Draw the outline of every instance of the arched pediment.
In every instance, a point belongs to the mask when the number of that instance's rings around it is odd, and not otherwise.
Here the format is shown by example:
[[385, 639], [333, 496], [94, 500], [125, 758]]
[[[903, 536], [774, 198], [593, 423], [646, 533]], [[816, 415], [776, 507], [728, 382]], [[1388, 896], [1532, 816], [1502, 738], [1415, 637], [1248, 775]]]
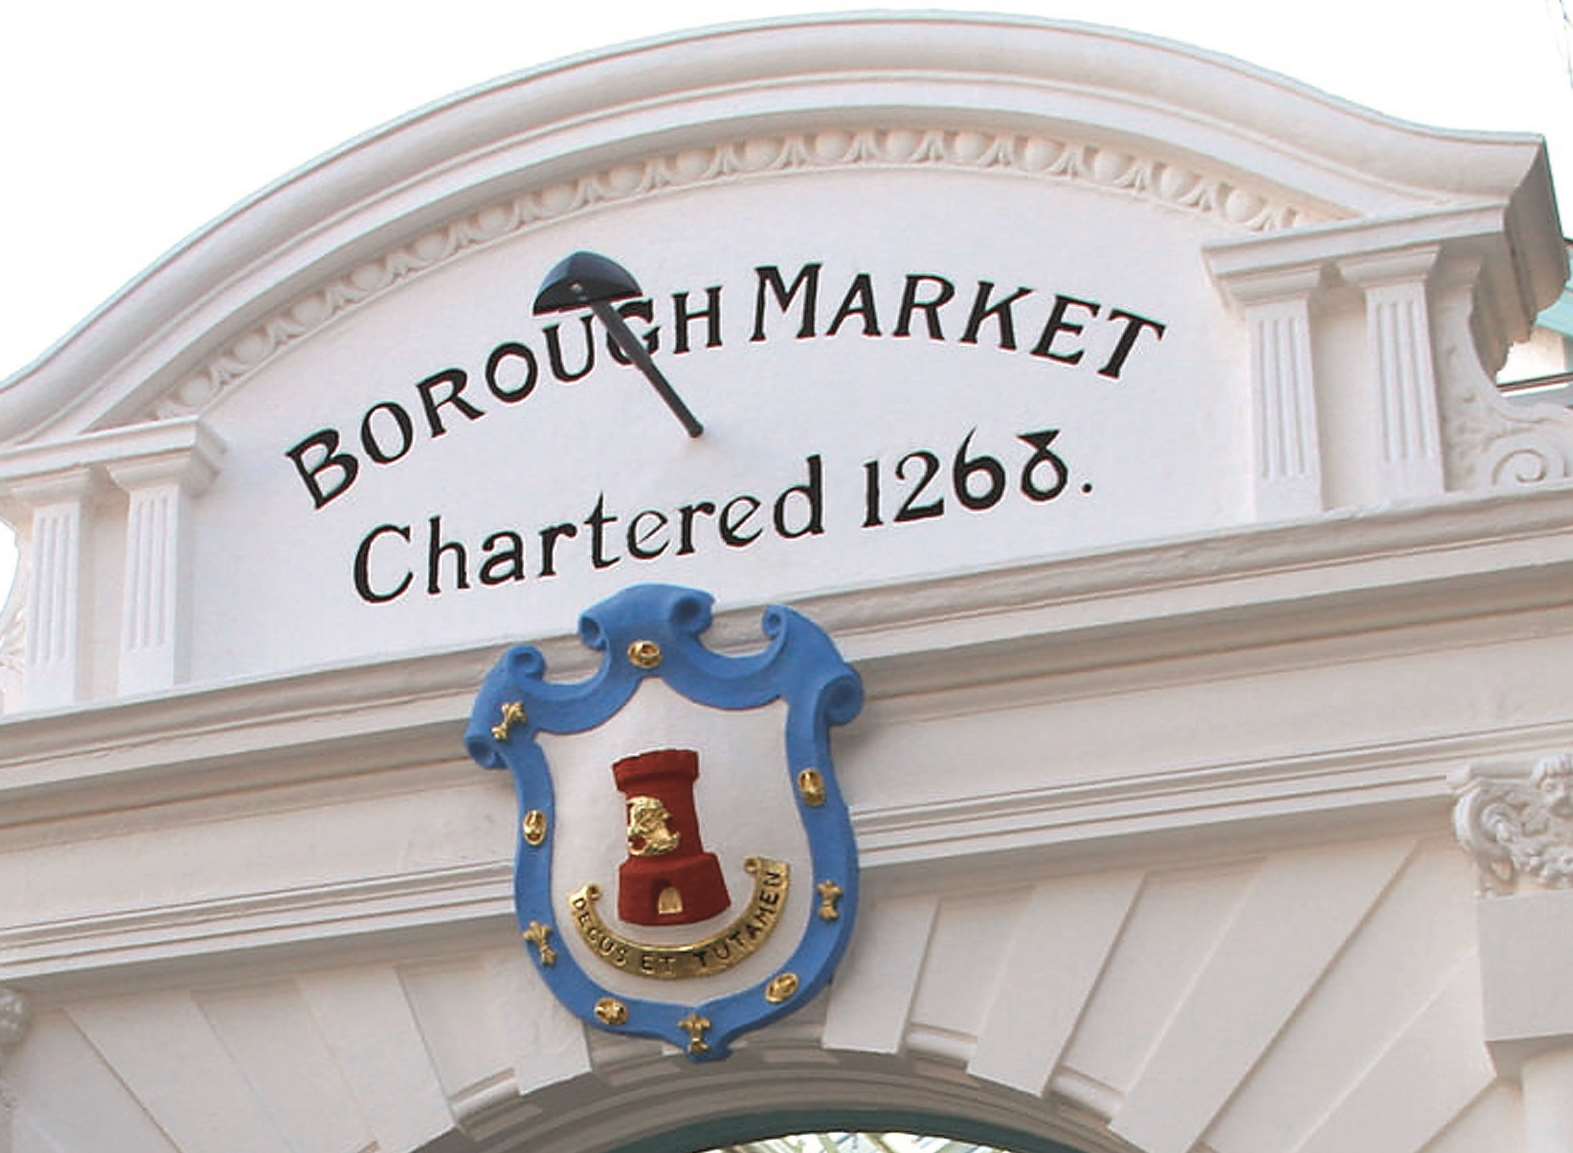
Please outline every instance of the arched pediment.
[[36, 362], [0, 387], [0, 443], [60, 437], [201, 409], [223, 389], [351, 308], [468, 251], [536, 226], [676, 189], [832, 168], [968, 169], [1108, 189], [1257, 231], [1411, 214], [1448, 206], [1497, 204], [1523, 258], [1522, 299], [1506, 306], [1511, 331], [1560, 283], [1560, 258], [1546, 223], [1550, 189], [1539, 138], [1439, 131], [1387, 119], [1229, 58], [1130, 33], [1017, 19], [872, 15], [787, 21], [659, 40], [518, 75], [457, 95], [358, 139], [256, 194], [147, 271]]

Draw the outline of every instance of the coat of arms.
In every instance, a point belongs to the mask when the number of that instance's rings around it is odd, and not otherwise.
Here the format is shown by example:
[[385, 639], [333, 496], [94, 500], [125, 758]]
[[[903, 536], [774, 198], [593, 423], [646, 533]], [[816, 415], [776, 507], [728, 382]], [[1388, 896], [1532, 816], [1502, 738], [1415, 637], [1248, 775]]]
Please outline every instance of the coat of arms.
[[713, 653], [699, 639], [711, 622], [711, 597], [697, 590], [661, 585], [633, 586], [584, 612], [579, 629], [582, 642], [603, 655], [599, 671], [581, 683], [550, 682], [539, 650], [515, 647], [490, 673], [477, 699], [466, 735], [467, 749], [481, 766], [512, 771], [521, 815], [515, 879], [516, 910], [527, 948], [540, 974], [563, 1005], [596, 1028], [670, 1041], [697, 1061], [725, 1057], [730, 1040], [798, 1008], [826, 985], [848, 942], [857, 903], [857, 851], [830, 757], [830, 728], [853, 720], [862, 705], [861, 681], [820, 628], [792, 610], [773, 606], [763, 613], [764, 649], [740, 657]]

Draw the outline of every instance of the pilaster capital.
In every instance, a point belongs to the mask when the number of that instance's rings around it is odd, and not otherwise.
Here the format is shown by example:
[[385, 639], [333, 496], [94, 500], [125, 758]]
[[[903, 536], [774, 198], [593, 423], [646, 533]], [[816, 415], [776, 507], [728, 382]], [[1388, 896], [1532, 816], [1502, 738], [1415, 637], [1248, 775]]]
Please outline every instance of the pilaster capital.
[[1480, 897], [1475, 908], [1485, 1041], [1502, 1076], [1523, 1076], [1526, 1093], [1531, 1087], [1529, 1075], [1538, 1060], [1573, 1047], [1573, 985], [1566, 977], [1573, 968], [1573, 753], [1555, 751], [1528, 764], [1467, 768], [1449, 780], [1458, 796], [1454, 816], [1459, 841], [1476, 862]]
[[31, 1022], [31, 1008], [25, 995], [13, 988], [0, 985], [0, 1062], [23, 1041]]
[[16, 478], [5, 485], [5, 498], [7, 503], [29, 510], [74, 501], [84, 501], [90, 498], [98, 487], [98, 478], [91, 467], [72, 467]]
[[1454, 812], [1454, 828], [1460, 844], [1475, 860], [1481, 895], [1501, 895], [1515, 892], [1523, 880], [1548, 889], [1573, 889], [1573, 751], [1543, 755], [1533, 765], [1515, 769], [1486, 769], [1472, 767], [1452, 780], [1458, 797]]
[[161, 484], [176, 484], [189, 495], [197, 495], [206, 489], [217, 474], [224, 454], [223, 446], [216, 436], [200, 424], [191, 424], [189, 440], [164, 450], [107, 462], [105, 466], [111, 480], [120, 488], [128, 491]]
[[[1363, 288], [1422, 281], [1442, 258], [1475, 258], [1477, 275], [1490, 275], [1507, 256], [1503, 237], [1505, 205], [1484, 204], [1401, 217], [1361, 219], [1275, 232], [1244, 239], [1221, 240], [1205, 245], [1203, 253], [1209, 272], [1231, 302], [1241, 305], [1263, 299], [1263, 294], [1303, 294], [1326, 286], [1334, 270], [1351, 284]], [[1516, 331], [1521, 325], [1509, 324], [1507, 329]]]
[[214, 476], [224, 456], [223, 442], [196, 416], [97, 431], [62, 441], [22, 445], [0, 452], [0, 488], [11, 501], [27, 504], [38, 504], [37, 494], [57, 494], [55, 500], [71, 499], [69, 485], [80, 486], [78, 497], [88, 494], [96, 474], [107, 471], [116, 484], [125, 487], [174, 480], [197, 491]]
[[1215, 272], [1215, 278], [1224, 294], [1234, 305], [1247, 311], [1254, 307], [1294, 301], [1308, 300], [1323, 286], [1324, 270], [1319, 262], [1306, 264], [1260, 269], [1240, 267]]
[[1441, 244], [1429, 243], [1392, 250], [1346, 257], [1337, 261], [1337, 268], [1343, 279], [1366, 290], [1397, 285], [1424, 283], [1431, 274], [1441, 256]]

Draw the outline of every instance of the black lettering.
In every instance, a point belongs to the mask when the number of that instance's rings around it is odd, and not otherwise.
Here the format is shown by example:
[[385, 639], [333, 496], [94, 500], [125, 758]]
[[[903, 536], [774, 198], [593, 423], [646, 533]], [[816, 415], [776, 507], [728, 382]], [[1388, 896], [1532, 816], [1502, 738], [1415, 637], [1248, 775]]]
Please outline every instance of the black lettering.
[[[335, 429], [328, 428], [315, 432], [287, 451], [285, 455], [293, 461], [312, 498], [315, 509], [320, 509], [347, 490], [357, 477], [359, 461], [351, 454], [337, 452], [341, 438]], [[317, 480], [320, 474], [329, 467], [338, 470], [326, 488]], [[308, 452], [314, 448], [321, 450], [322, 455], [314, 465], [307, 465], [305, 458]]]
[[[822, 463], [819, 454], [807, 457], [808, 479], [804, 484], [791, 486], [782, 492], [775, 502], [773, 514], [775, 528], [779, 535], [786, 539], [796, 539], [806, 535], [823, 533], [823, 504]], [[788, 500], [795, 495], [802, 496], [807, 502], [807, 515], [803, 525], [796, 529], [789, 529], [787, 522]]]
[[[658, 547], [652, 548], [647, 547], [656, 534], [661, 532], [667, 527], [668, 519], [665, 514], [656, 510], [642, 510], [630, 520], [627, 533], [627, 548], [630, 556], [640, 560], [650, 560], [659, 557], [668, 547], [669, 541], [663, 539]], [[648, 531], [640, 530], [640, 524], [646, 517], [654, 519], [655, 523]]]
[[[937, 311], [954, 296], [954, 285], [946, 279], [938, 276], [925, 274], [908, 274], [897, 324], [893, 335], [897, 337], [910, 337], [912, 314], [916, 311], [924, 312], [929, 338], [943, 341], [944, 337]], [[920, 300], [918, 294], [920, 285], [925, 281], [938, 285], [938, 292], [932, 299]]]
[[565, 522], [548, 526], [540, 530], [542, 560], [539, 576], [544, 577], [556, 575], [555, 568], [555, 549], [559, 538], [577, 536], [577, 527], [571, 523]]
[[590, 373], [594, 366], [595, 358], [595, 346], [593, 338], [593, 319], [591, 314], [587, 313], [580, 318], [583, 329], [583, 337], [585, 349], [583, 367], [570, 373], [564, 364], [559, 322], [542, 327], [546, 338], [550, 367], [555, 378], [563, 383], [571, 383], [581, 379]]
[[[517, 532], [503, 530], [489, 535], [482, 543], [483, 552], [490, 554], [481, 567], [477, 577], [483, 586], [495, 586], [511, 581], [525, 580], [524, 548], [522, 539]], [[506, 545], [502, 550], [496, 551], [499, 544]]]
[[585, 520], [586, 525], [590, 527], [592, 544], [591, 555], [593, 567], [599, 570], [610, 567], [618, 563], [621, 558], [616, 556], [605, 557], [603, 552], [605, 540], [605, 526], [618, 520], [615, 515], [607, 515], [605, 511], [604, 492], [599, 494], [596, 504]]
[[[410, 450], [413, 443], [413, 423], [405, 410], [397, 403], [386, 401], [373, 405], [364, 415], [361, 425], [361, 440], [367, 454], [377, 464], [389, 464], [401, 458]], [[386, 451], [378, 441], [373, 429], [372, 417], [380, 411], [386, 411], [391, 415], [401, 437], [401, 443], [396, 451]]]
[[721, 285], [706, 288], [707, 306], [691, 313], [687, 309], [688, 292], [674, 292], [674, 324], [675, 334], [674, 355], [689, 352], [689, 323], [702, 317], [706, 320], [706, 348], [713, 348], [722, 346], [720, 303]]
[[[653, 302], [647, 298], [625, 302], [616, 308], [617, 313], [626, 320], [632, 317], [651, 323], [654, 318], [654, 309]], [[618, 345], [609, 332], [606, 341], [606, 348], [610, 356], [619, 364], [626, 366], [631, 365], [632, 361]], [[642, 339], [647, 352], [653, 354], [659, 349], [659, 330], [653, 326], [645, 334]]]
[[881, 491], [879, 465], [879, 460], [870, 460], [863, 464], [865, 475], [865, 516], [861, 527], [866, 528], [879, 527], [884, 523], [881, 514]]
[[835, 315], [827, 331], [827, 336], [835, 336], [842, 323], [853, 316], [862, 317], [863, 335], [870, 337], [882, 336], [878, 321], [871, 279], [868, 273], [859, 273], [855, 277]]
[[[731, 547], [741, 548], [756, 540], [762, 533], [763, 529], [756, 529], [750, 534], [744, 535], [740, 531], [748, 521], [761, 507], [761, 502], [750, 495], [744, 494], [734, 498], [721, 508], [719, 519], [719, 530], [722, 542]], [[743, 504], [749, 506], [734, 520], [732, 513], [734, 507]]]
[[[531, 350], [525, 345], [515, 342], [505, 342], [494, 349], [488, 358], [485, 370], [485, 379], [488, 388], [494, 396], [506, 403], [515, 403], [527, 397], [534, 389], [538, 374], [537, 362]], [[505, 387], [499, 380], [498, 375], [503, 362], [508, 359], [517, 359], [525, 361], [525, 375], [520, 383], [511, 387]]]
[[1075, 306], [1088, 310], [1090, 318], [1098, 317], [1101, 306], [1097, 303], [1057, 294], [1047, 322], [1037, 343], [1032, 350], [1032, 355], [1048, 358], [1066, 364], [1078, 364], [1085, 351], [1081, 349], [1068, 353], [1057, 353], [1052, 350], [1053, 341], [1062, 331], [1080, 335], [1084, 328], [1084, 324], [1065, 320], [1065, 314], [1068, 308]]
[[411, 539], [410, 527], [383, 523], [370, 531], [362, 541], [357, 550], [354, 563], [354, 584], [357, 592], [363, 600], [371, 604], [385, 603], [396, 599], [404, 593], [412, 582], [413, 574], [408, 570], [390, 593], [379, 593], [372, 588], [370, 578], [371, 549], [377, 539], [386, 534], [393, 534], [401, 537], [408, 543]]
[[458, 590], [466, 590], [469, 586], [467, 575], [467, 558], [463, 546], [458, 542], [442, 542], [441, 537], [441, 518], [434, 515], [429, 520], [428, 559], [428, 594], [435, 596], [441, 592], [439, 577], [442, 556], [450, 552], [454, 555]]
[[896, 464], [895, 475], [898, 480], [906, 480], [908, 463], [915, 461], [923, 467], [923, 474], [895, 514], [894, 523], [902, 523], [942, 516], [944, 512], [944, 500], [942, 495], [926, 503], [918, 503], [918, 498], [940, 471], [939, 458], [927, 450], [915, 450], [902, 457]]
[[1164, 324], [1118, 309], [1113, 309], [1109, 314], [1110, 321], [1121, 319], [1127, 322], [1107, 363], [1098, 370], [1099, 374], [1112, 379], [1117, 379], [1141, 332], [1151, 328], [1157, 340], [1161, 340], [1167, 328]]
[[[1045, 429], [1019, 434], [1018, 438], [1035, 450], [1025, 463], [1020, 476], [1020, 488], [1024, 495], [1036, 502], [1046, 502], [1055, 499], [1065, 488], [1069, 480], [1069, 468], [1065, 461], [1049, 448], [1059, 435], [1059, 429]], [[1052, 481], [1046, 486], [1039, 480], [1038, 471], [1041, 465], [1048, 465], [1051, 471]]]
[[[448, 369], [433, 375], [419, 382], [417, 386], [433, 438], [444, 435], [446, 430], [442, 422], [440, 410], [444, 405], [451, 405], [473, 422], [485, 415], [484, 411], [461, 398], [461, 394], [467, 383], [467, 374], [460, 369]], [[433, 398], [434, 390], [443, 385], [448, 385], [448, 393], [440, 399]]]
[[695, 517], [699, 515], [713, 515], [716, 511], [716, 505], [707, 501], [701, 501], [691, 505], [680, 506], [680, 544], [676, 555], [690, 555], [696, 550], [693, 541], [693, 526]]
[[1001, 349], [1014, 351], [1017, 347], [1015, 338], [1012, 307], [1015, 302], [1031, 294], [1034, 290], [1024, 286], [993, 304], [989, 304], [989, 298], [995, 286], [992, 282], [980, 280], [964, 333], [960, 339], [961, 343], [976, 344], [982, 323], [991, 318], [996, 321], [1000, 333], [999, 345]]
[[760, 342], [766, 339], [764, 324], [767, 286], [771, 289], [779, 309], [784, 315], [801, 288], [804, 294], [803, 313], [797, 336], [798, 340], [812, 338], [816, 330], [817, 293], [819, 273], [822, 266], [820, 262], [811, 262], [802, 267], [788, 289], [777, 266], [756, 266], [757, 285], [754, 318], [754, 327], [750, 342]]

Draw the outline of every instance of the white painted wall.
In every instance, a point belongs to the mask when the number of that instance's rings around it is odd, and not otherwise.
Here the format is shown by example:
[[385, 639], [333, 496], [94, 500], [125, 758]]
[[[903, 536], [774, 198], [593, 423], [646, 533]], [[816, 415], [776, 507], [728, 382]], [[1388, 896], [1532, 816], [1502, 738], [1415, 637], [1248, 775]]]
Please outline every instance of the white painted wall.
[[[533, 1149], [596, 1153], [709, 1116], [860, 1104], [968, 1117], [1095, 1153], [1547, 1151], [1566, 1135], [1564, 1034], [1532, 1031], [1564, 938], [1561, 862], [1573, 821], [1542, 765], [1573, 742], [1568, 701], [1573, 427], [1565, 410], [1502, 405], [1490, 372], [1566, 273], [1539, 144], [1386, 124], [1243, 67], [1095, 30], [868, 16], [643, 49], [465, 97], [339, 154], [193, 242], [0, 401], [0, 494], [29, 551], [19, 700], [0, 726], [0, 981], [25, 995], [31, 1028], [3, 1001], [0, 1129], [16, 1152]], [[591, 565], [510, 586], [358, 604], [346, 568], [369, 527], [442, 521], [456, 537], [580, 516], [602, 491], [615, 509], [795, 480], [808, 447], [823, 456], [825, 533], [662, 559], [640, 574], [714, 587], [723, 609], [707, 640], [725, 652], [758, 647], [758, 605], [787, 598], [831, 633], [866, 682], [868, 708], [835, 742], [867, 885], [856, 940], [832, 990], [710, 1071], [652, 1044], [585, 1030], [536, 981], [511, 917], [516, 808], [508, 782], [468, 763], [458, 742], [476, 685], [505, 642], [537, 638], [555, 676], [586, 677], [598, 659], [571, 635], [573, 616], [635, 568]], [[316, 511], [284, 453], [313, 428], [338, 427], [448, 365], [466, 367], [526, 326], [529, 294], [551, 260], [581, 243], [623, 255], [657, 298], [722, 285], [724, 341], [661, 361], [711, 427], [690, 444], [630, 372], [605, 373], [458, 424]], [[860, 335], [749, 340], [756, 264], [794, 269], [823, 251], [829, 308], [860, 270], [884, 303], [911, 272], [1076, 293], [1162, 319], [1168, 327], [1118, 381], [1098, 378], [1110, 334], [1089, 332], [1083, 364], [1043, 364], [1026, 350]], [[1001, 444], [1051, 418], [1093, 492], [865, 530], [848, 486], [911, 448]], [[736, 789], [712, 792], [706, 821], [765, 837]]]

